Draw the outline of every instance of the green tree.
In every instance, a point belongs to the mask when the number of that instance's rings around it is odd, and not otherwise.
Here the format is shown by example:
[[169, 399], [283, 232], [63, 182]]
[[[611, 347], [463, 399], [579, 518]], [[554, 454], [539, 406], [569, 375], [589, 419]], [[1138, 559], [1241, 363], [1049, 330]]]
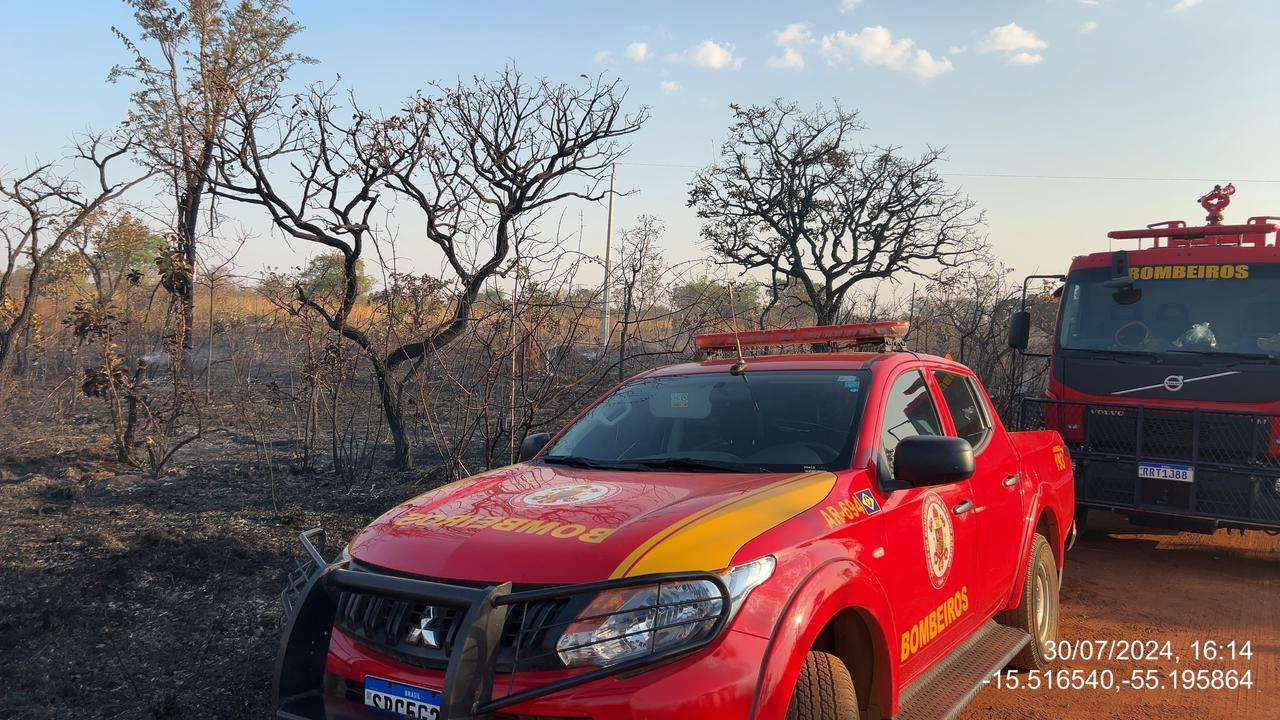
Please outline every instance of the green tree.
[[[297, 275], [297, 285], [301, 287], [308, 297], [330, 304], [336, 304], [341, 300], [345, 291], [347, 280], [343, 254], [339, 253], [327, 253], [312, 258], [304, 269]], [[364, 272], [364, 260], [357, 260], [354, 266], [354, 273], [357, 299], [366, 296], [372, 288], [373, 278]]]
[[[126, 126], [138, 135], [143, 163], [164, 177], [173, 203], [174, 245], [186, 275], [194, 275], [203, 203], [211, 193], [209, 181], [219, 147], [226, 138], [229, 116], [239, 108], [271, 99], [293, 66], [311, 59], [284, 50], [286, 45], [302, 28], [292, 20], [286, 0], [124, 0], [132, 12], [140, 32], [136, 40], [117, 28], [112, 28], [132, 56], [132, 63], [113, 67], [109, 80], [131, 79], [137, 84]], [[184, 321], [181, 330], [181, 345], [189, 350], [194, 312], [194, 283], [187, 279], [166, 285], [176, 290]], [[216, 212], [203, 217], [217, 218]]]

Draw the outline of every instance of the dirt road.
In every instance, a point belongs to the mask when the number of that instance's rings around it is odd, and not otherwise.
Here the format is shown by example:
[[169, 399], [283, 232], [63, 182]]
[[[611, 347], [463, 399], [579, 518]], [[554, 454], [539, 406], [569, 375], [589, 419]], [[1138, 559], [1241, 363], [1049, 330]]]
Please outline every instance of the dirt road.
[[[1053, 664], [1062, 680], [1087, 685], [1079, 688], [1025, 688], [1036, 679], [1022, 673], [1017, 689], [992, 685], [982, 691], [961, 717], [965, 720], [1047, 719], [1062, 720], [1221, 718], [1280, 719], [1280, 538], [1261, 533], [1204, 535], [1165, 532], [1130, 526], [1121, 517], [1094, 514], [1089, 520], [1101, 537], [1083, 538], [1068, 556], [1062, 594], [1060, 637], [1077, 656]], [[1252, 690], [1174, 689], [1170, 672], [1196, 684], [1201, 668], [1211, 683], [1214, 670], [1231, 671], [1240, 676], [1249, 671]], [[1123, 685], [1123, 680], [1145, 670], [1154, 670], [1163, 689], [1145, 690]], [[1142, 641], [1138, 659], [1122, 658], [1126, 647], [1097, 641]], [[1117, 687], [1087, 687], [1091, 675], [1098, 685], [1106, 685], [1107, 670], [1113, 674]], [[1092, 641], [1093, 658], [1084, 659], [1085, 641]], [[1236, 658], [1231, 658], [1230, 641], [1236, 641]], [[1246, 641], [1253, 657], [1244, 657]], [[1108, 657], [1096, 657], [1101, 649]]]

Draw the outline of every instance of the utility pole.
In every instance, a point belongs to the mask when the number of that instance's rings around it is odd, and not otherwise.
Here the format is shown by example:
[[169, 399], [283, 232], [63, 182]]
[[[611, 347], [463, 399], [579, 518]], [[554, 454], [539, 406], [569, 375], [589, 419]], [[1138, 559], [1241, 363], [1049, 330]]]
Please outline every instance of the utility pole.
[[602, 352], [607, 345], [609, 334], [609, 283], [611, 275], [611, 246], [613, 223], [613, 212], [616, 171], [616, 162], [611, 167], [609, 196], [607, 222], [603, 288], [600, 315], [599, 340]]

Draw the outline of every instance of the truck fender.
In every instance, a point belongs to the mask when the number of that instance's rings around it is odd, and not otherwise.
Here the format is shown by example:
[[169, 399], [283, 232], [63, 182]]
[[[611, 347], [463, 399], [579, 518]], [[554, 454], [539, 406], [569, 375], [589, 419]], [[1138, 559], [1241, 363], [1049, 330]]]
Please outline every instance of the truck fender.
[[1018, 606], [1023, 591], [1033, 548], [1035, 534], [1041, 517], [1046, 515], [1050, 525], [1050, 533], [1047, 539], [1053, 549], [1059, 572], [1061, 571], [1065, 556], [1064, 545], [1066, 535], [1063, 530], [1056, 510], [1044, 501], [1050, 494], [1046, 483], [1041, 482], [1033, 497], [1022, 536], [1023, 550], [1021, 554], [1015, 581], [1005, 607], [1010, 610]]
[[844, 609], [856, 609], [869, 626], [876, 668], [870, 699], [887, 713], [891, 711], [893, 680], [896, 667], [891, 661], [886, 634], [891, 626], [891, 608], [886, 594], [873, 573], [859, 563], [846, 558], [830, 558], [815, 566], [792, 592], [780, 612], [769, 641], [757, 684], [750, 717], [772, 720], [785, 718], [793, 690], [807, 653], [829, 621]]

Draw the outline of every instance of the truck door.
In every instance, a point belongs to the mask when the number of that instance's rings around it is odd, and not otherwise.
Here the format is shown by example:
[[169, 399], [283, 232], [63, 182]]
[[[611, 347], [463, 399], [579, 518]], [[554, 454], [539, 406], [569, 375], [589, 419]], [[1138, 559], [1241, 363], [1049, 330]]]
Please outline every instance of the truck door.
[[971, 377], [942, 370], [934, 370], [933, 375], [951, 422], [951, 434], [970, 441], [975, 451], [976, 472], [970, 480], [975, 506], [973, 514], [981, 550], [977, 557], [977, 571], [981, 581], [971, 589], [979, 595], [973, 599], [984, 614], [989, 614], [1008, 600], [1022, 558], [1024, 519], [1023, 483], [1019, 475], [1020, 464], [1018, 456], [1006, 433], [995, 429], [992, 413], [985, 394]]
[[[975, 564], [978, 538], [973, 515], [974, 502], [968, 481], [938, 486], [897, 488], [887, 498], [883, 514], [887, 529], [886, 558], [894, 574], [890, 595], [893, 604], [894, 642], [891, 651], [900, 665], [904, 683], [914, 679], [971, 632], [981, 617], [978, 607], [970, 605], [970, 593], [976, 591]], [[909, 369], [897, 376], [889, 387], [882, 411], [880, 438], [881, 460], [890, 474], [895, 450], [901, 439], [916, 435], [942, 435], [944, 430], [931, 387], [919, 369]]]

